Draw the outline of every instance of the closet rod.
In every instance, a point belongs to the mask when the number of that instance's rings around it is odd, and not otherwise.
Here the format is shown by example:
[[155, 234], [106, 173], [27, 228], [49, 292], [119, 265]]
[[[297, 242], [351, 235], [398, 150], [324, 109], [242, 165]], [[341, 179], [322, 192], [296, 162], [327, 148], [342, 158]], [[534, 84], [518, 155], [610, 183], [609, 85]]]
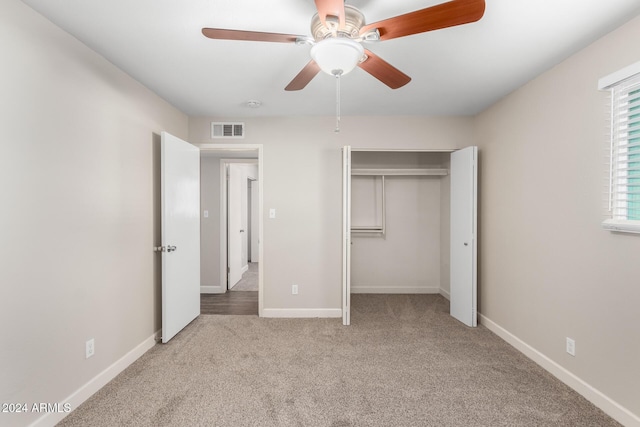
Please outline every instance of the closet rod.
[[417, 169], [397, 168], [356, 168], [351, 171], [351, 176], [425, 176], [444, 176], [448, 175], [448, 170], [440, 168], [421, 168]]

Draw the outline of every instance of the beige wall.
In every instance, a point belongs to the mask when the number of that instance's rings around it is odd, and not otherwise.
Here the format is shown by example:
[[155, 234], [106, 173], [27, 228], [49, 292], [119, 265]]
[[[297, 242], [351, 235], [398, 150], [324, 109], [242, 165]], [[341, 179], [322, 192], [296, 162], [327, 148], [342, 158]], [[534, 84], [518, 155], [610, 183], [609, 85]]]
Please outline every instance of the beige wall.
[[201, 286], [218, 288], [214, 290], [210, 288], [208, 292], [222, 292], [220, 276], [220, 196], [220, 157], [201, 157], [200, 171], [201, 173], [201, 211], [207, 210], [209, 215], [207, 219], [201, 216], [201, 236], [200, 240], [201, 246]]
[[[341, 305], [341, 161], [341, 146], [348, 145], [363, 148], [377, 148], [450, 149], [473, 145], [472, 118], [372, 117], [343, 117], [340, 133], [334, 133], [335, 121], [334, 117], [294, 117], [258, 118], [239, 120], [235, 118], [191, 117], [189, 123], [189, 141], [196, 144], [230, 141], [210, 139], [210, 121], [245, 121], [247, 138], [240, 141], [245, 144], [264, 144], [264, 152], [264, 303], [264, 309], [339, 309]], [[291, 295], [291, 284], [299, 284], [299, 295]], [[268, 211], [271, 207], [276, 209], [277, 217], [269, 220]]]
[[[450, 229], [450, 223], [451, 211], [450, 206], [451, 200], [450, 193], [451, 183], [450, 174], [440, 178], [440, 183], [441, 189], [440, 193], [441, 197], [439, 206], [440, 210], [440, 283], [441, 293], [449, 299], [450, 295], [450, 253], [451, 247], [450, 242], [451, 238]], [[451, 165], [450, 156], [443, 157], [442, 167], [449, 170]]]
[[[354, 233], [352, 237], [351, 256], [351, 285], [353, 293], [370, 293], [374, 292], [389, 293], [440, 293], [440, 180], [436, 177], [385, 177], [386, 209], [386, 231], [384, 235]], [[357, 197], [357, 192], [363, 190], [356, 185], [365, 178], [371, 183], [372, 177], [356, 177], [352, 181], [352, 206], [353, 212], [358, 208], [357, 204], [365, 201]]]
[[[0, 326], [0, 402], [61, 402], [159, 329], [159, 292], [153, 248], [157, 234], [155, 207], [158, 185], [155, 172], [159, 131], [166, 130], [186, 139], [187, 117], [54, 25], [17, 0], [0, 1], [0, 128], [3, 132], [0, 159], [0, 193], [2, 197], [0, 212]], [[26, 425], [40, 414], [12, 416], [0, 413], [1, 425]], [[85, 340], [95, 338], [95, 356], [85, 360]]]
[[[600, 228], [605, 197], [607, 95], [596, 90], [598, 79], [640, 59], [640, 18], [637, 18], [531, 82], [478, 116], [476, 120], [477, 139], [480, 150], [480, 310], [482, 314], [632, 412], [640, 416], [640, 268], [640, 235], [610, 233]], [[565, 352], [565, 337], [576, 339], [576, 357]]]

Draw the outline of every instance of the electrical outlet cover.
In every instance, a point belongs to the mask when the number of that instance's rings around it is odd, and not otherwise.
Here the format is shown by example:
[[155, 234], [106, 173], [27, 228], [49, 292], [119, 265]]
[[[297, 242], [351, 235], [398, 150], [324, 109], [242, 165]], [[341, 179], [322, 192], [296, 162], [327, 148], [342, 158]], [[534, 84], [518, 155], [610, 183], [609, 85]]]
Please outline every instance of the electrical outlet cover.
[[86, 342], [85, 350], [86, 352], [86, 358], [88, 358], [92, 357], [95, 353], [95, 342], [93, 338], [87, 341]]
[[566, 352], [573, 356], [575, 356], [575, 341], [572, 339], [567, 337], [566, 340]]

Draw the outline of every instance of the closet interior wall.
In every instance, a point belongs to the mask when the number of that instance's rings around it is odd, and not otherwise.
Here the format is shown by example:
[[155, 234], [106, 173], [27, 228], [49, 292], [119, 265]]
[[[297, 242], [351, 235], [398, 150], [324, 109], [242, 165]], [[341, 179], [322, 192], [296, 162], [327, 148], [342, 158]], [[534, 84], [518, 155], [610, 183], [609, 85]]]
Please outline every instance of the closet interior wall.
[[437, 169], [446, 169], [447, 175], [396, 175], [392, 173], [384, 176], [384, 203], [385, 207], [384, 232], [352, 232], [351, 263], [351, 293], [440, 293], [449, 298], [449, 210], [450, 197], [448, 172], [450, 152], [430, 152], [356, 151], [352, 152], [352, 189], [351, 193], [352, 213], [352, 227], [382, 225], [382, 177], [374, 175], [358, 175], [358, 170], [366, 169], [370, 170]]

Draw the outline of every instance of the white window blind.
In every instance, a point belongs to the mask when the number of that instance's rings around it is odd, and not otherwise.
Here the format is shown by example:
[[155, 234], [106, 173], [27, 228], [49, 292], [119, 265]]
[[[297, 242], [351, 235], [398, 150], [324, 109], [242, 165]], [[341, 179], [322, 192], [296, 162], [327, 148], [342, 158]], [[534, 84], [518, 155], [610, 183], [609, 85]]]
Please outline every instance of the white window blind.
[[611, 76], [604, 79], [609, 84], [605, 87], [611, 91], [611, 127], [609, 185], [609, 217], [604, 223], [605, 228], [616, 231], [640, 232], [640, 70], [638, 64], [616, 73], [618, 80], [612, 80]]

